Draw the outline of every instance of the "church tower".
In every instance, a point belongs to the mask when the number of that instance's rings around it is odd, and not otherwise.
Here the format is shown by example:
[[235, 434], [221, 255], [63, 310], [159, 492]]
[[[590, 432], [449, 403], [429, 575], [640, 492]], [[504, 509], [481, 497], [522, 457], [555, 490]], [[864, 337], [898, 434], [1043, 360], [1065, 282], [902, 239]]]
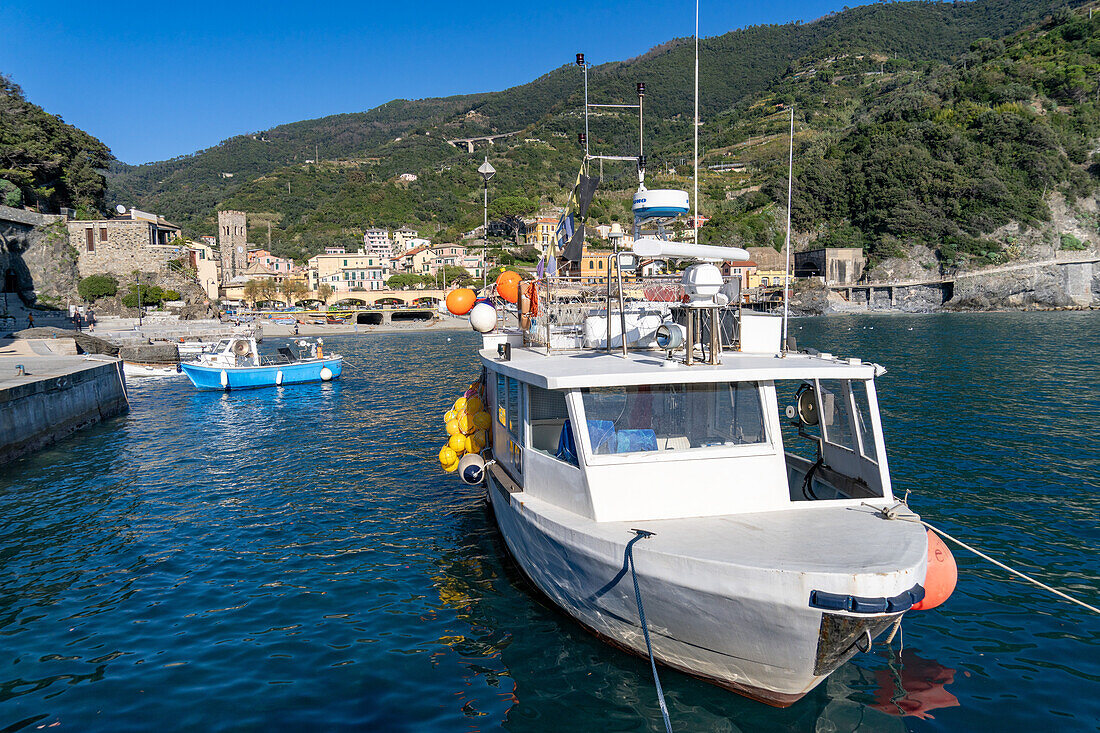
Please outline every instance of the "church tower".
[[239, 211], [218, 211], [219, 232], [218, 237], [222, 269], [222, 283], [227, 284], [242, 271], [247, 268], [247, 226], [246, 213]]

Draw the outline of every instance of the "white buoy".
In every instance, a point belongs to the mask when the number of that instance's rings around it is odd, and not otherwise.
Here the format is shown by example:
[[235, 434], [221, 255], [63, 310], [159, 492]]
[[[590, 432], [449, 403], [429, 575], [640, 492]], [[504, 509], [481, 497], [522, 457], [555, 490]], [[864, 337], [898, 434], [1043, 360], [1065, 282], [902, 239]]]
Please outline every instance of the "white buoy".
[[321, 369], [320, 374], [321, 380], [326, 382], [331, 381], [333, 377], [333, 373], [330, 368], [326, 366]]
[[283, 372], [280, 370], [278, 370], [276, 376], [276, 385], [281, 386], [283, 382]]
[[227, 371], [223, 369], [220, 374], [220, 383], [223, 388], [228, 388], [228, 376]]
[[469, 320], [473, 329], [481, 333], [488, 333], [495, 329], [497, 322], [497, 315], [494, 307], [488, 303], [481, 302], [474, 306], [469, 315]]
[[467, 454], [460, 459], [457, 470], [460, 478], [463, 482], [469, 485], [477, 485], [482, 483], [484, 479], [484, 468], [485, 464], [480, 455], [474, 454]]

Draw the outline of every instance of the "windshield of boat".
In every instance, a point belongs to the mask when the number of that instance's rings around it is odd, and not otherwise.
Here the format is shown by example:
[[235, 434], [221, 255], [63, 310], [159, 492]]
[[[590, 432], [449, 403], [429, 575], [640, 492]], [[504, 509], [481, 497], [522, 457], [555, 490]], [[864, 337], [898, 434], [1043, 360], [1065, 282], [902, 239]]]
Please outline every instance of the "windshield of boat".
[[590, 444], [594, 454], [683, 451], [705, 448], [766, 443], [767, 438], [759, 384], [755, 382], [680, 384], [585, 389], [581, 392]]

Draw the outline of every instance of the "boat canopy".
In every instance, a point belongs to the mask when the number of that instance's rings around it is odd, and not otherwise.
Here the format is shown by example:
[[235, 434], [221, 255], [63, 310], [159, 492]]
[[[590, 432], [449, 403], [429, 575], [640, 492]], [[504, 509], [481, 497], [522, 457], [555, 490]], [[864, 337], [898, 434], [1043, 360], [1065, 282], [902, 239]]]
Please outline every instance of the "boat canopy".
[[687, 366], [682, 362], [665, 359], [661, 352], [630, 352], [626, 356], [597, 351], [545, 354], [517, 348], [511, 351], [508, 361], [501, 361], [496, 350], [483, 349], [480, 353], [483, 364], [492, 371], [511, 376], [523, 382], [546, 389], [565, 389], [691, 383], [709, 383], [806, 379], [837, 379], [870, 380], [886, 371], [882, 366], [854, 359], [840, 359], [827, 354], [792, 353], [785, 356], [723, 352], [720, 365], [698, 364]]

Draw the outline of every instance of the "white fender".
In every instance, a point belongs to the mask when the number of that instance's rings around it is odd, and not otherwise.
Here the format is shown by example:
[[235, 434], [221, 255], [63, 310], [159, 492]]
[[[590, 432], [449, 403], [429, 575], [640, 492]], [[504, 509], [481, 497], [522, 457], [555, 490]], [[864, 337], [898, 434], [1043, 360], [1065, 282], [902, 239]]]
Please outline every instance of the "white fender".
[[333, 377], [333, 373], [329, 367], [326, 366], [321, 368], [320, 374], [321, 380], [326, 382], [330, 381]]
[[283, 372], [279, 369], [276, 374], [276, 378], [275, 382], [277, 386], [281, 386], [283, 382]]
[[228, 388], [228, 376], [227, 371], [223, 369], [220, 374], [220, 383], [223, 388]]

